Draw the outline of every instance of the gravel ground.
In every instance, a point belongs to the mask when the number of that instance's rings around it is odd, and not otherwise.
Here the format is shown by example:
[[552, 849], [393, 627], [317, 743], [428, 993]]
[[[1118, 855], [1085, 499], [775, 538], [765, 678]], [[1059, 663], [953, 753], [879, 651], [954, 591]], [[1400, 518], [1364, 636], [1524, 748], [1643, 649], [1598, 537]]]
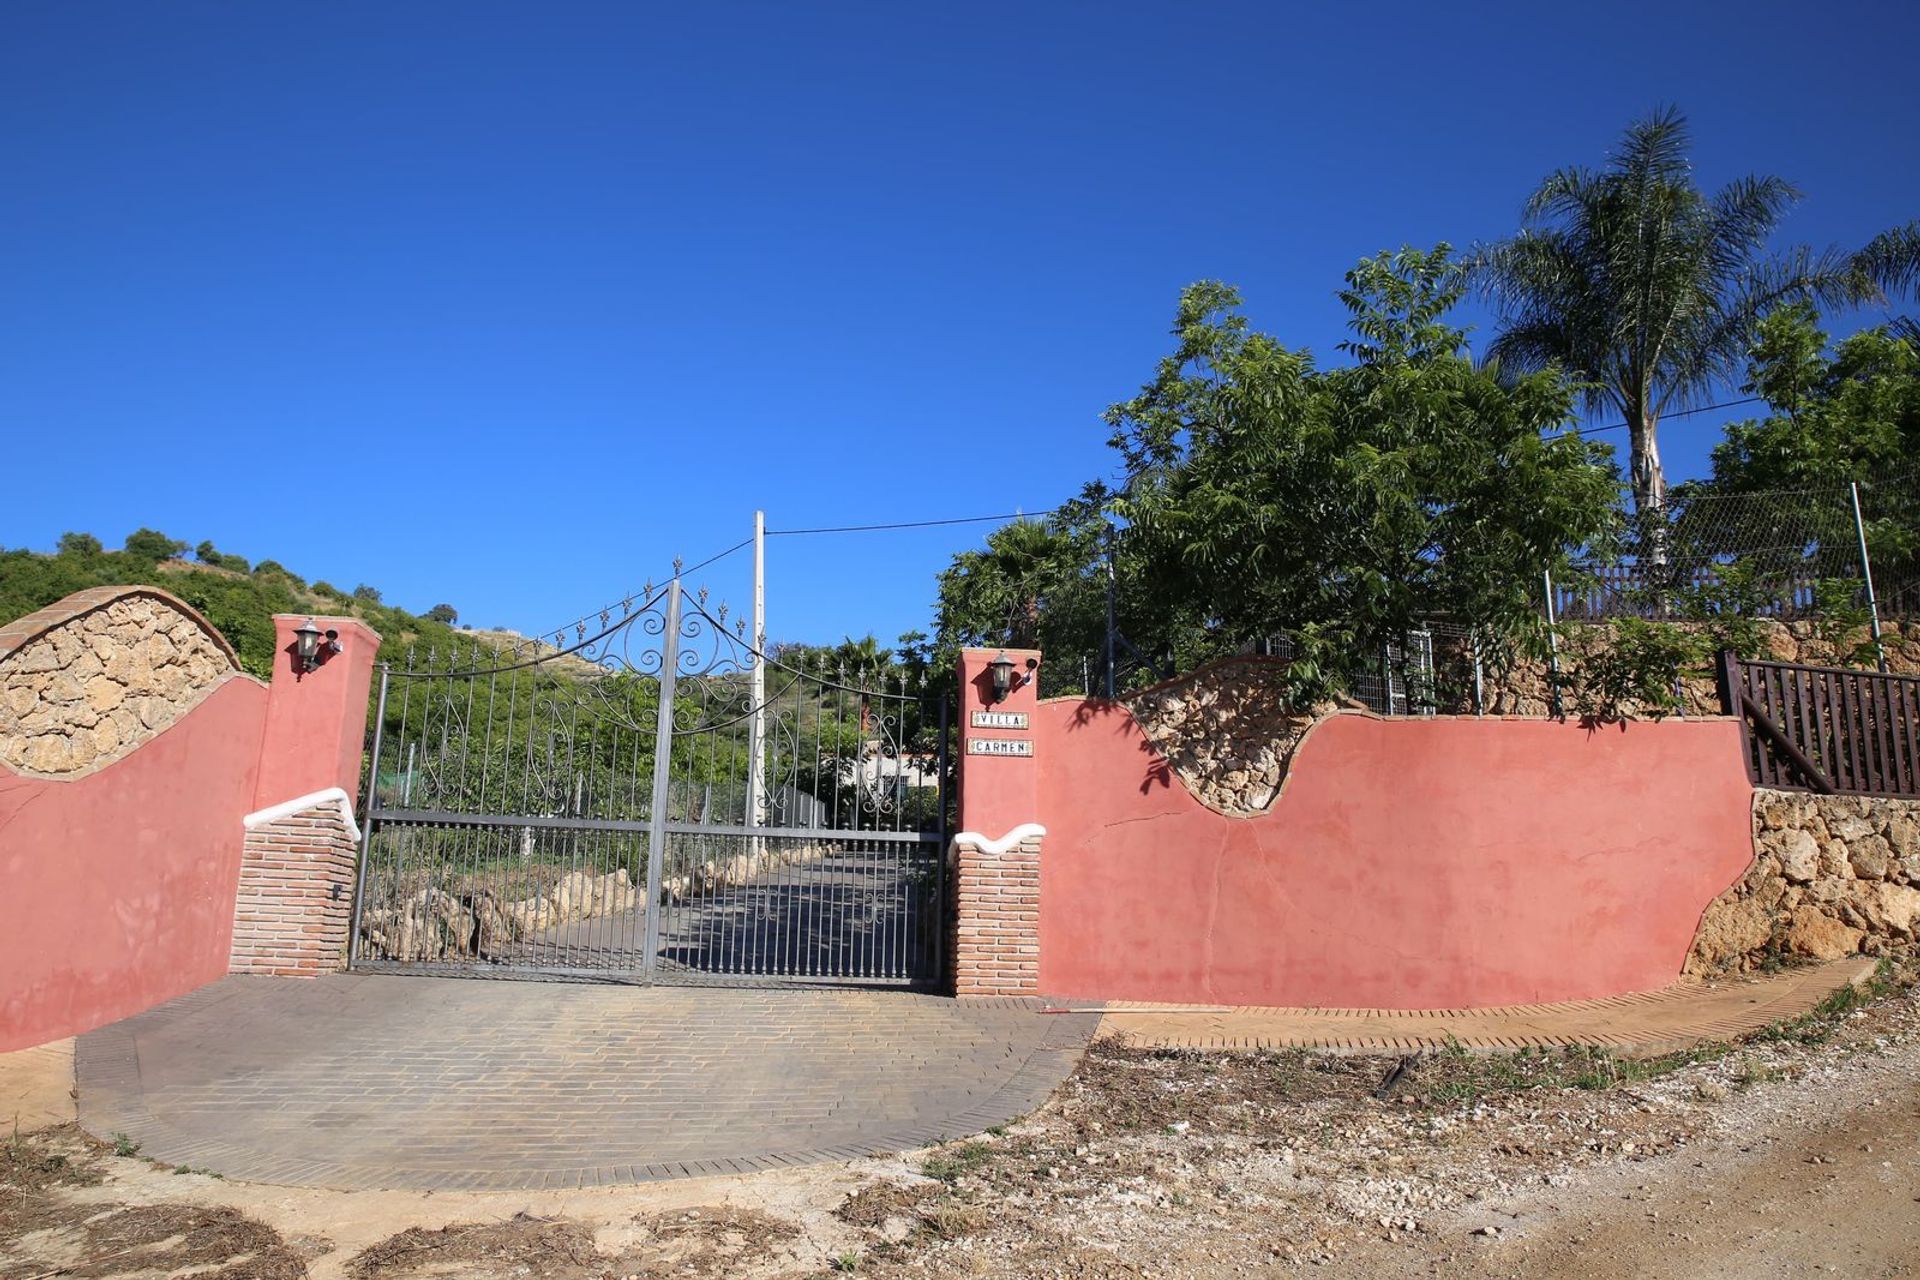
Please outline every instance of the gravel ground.
[[236, 1186], [114, 1155], [67, 1127], [0, 1143], [0, 1277], [89, 1276], [356, 1277], [767, 1277], [854, 1273], [879, 1276], [1206, 1277], [1298, 1270], [1352, 1276], [1920, 1275], [1920, 1009], [1911, 965], [1886, 968], [1872, 996], [1736, 1044], [1640, 1063], [1584, 1052], [1490, 1055], [1444, 1052], [1403, 1059], [1280, 1053], [1150, 1052], [1099, 1043], [1043, 1110], [1004, 1131], [895, 1159], [673, 1186], [554, 1197], [439, 1199], [407, 1193], [330, 1193]]

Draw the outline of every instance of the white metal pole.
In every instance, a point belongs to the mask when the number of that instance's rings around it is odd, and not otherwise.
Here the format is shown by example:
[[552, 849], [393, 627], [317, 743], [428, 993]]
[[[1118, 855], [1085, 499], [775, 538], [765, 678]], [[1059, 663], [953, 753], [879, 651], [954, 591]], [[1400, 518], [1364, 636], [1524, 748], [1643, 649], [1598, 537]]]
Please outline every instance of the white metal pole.
[[750, 719], [749, 742], [747, 826], [754, 827], [764, 826], [768, 811], [766, 792], [766, 682], [765, 659], [766, 637], [765, 608], [765, 511], [756, 511], [754, 519], [753, 560], [751, 687], [752, 713]]
[[1880, 621], [1867, 541], [1859, 495], [1858, 482], [1850, 482], [1850, 491], [1871, 626], [1871, 633], [1876, 655], [1878, 669], [1884, 673], [1887, 669], [1887, 662], [1882, 641]]

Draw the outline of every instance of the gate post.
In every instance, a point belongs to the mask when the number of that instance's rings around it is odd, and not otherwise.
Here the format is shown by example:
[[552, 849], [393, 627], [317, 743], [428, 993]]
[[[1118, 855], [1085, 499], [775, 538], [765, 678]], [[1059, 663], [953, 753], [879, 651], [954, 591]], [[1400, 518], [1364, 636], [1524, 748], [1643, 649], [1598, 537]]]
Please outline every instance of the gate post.
[[661, 892], [663, 881], [667, 812], [670, 794], [673, 706], [677, 679], [678, 645], [681, 622], [681, 582], [676, 575], [667, 588], [666, 619], [662, 643], [659, 698], [649, 818], [647, 881], [642, 969], [644, 980], [651, 981], [656, 971], [661, 929]]
[[[229, 965], [230, 972], [314, 976], [344, 966], [361, 833], [353, 817], [367, 730], [372, 673], [381, 636], [357, 619], [275, 615], [275, 664], [268, 696], [253, 812], [246, 814]], [[299, 657], [298, 632], [308, 622], [335, 638], [309, 661]]]
[[[952, 968], [955, 994], [960, 997], [1034, 996], [1039, 993], [1040, 852], [1045, 830], [1039, 823], [1033, 715], [1037, 712], [1038, 651], [967, 649], [960, 657], [959, 833], [950, 841], [949, 868], [953, 902]], [[995, 665], [1012, 665], [1004, 695], [996, 689]]]

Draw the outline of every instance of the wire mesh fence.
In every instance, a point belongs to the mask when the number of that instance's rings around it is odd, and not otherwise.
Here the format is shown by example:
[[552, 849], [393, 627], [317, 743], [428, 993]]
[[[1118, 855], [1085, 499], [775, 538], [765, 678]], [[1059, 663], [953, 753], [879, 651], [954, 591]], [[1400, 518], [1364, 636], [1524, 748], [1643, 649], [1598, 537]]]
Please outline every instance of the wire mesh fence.
[[[1585, 549], [1570, 568], [1556, 573], [1515, 566], [1537, 584], [1541, 622], [1547, 626], [1627, 619], [1702, 624], [1745, 618], [1871, 629], [1876, 641], [1884, 622], [1920, 620], [1920, 469], [1844, 484], [1738, 493], [1713, 492], [1694, 485], [1677, 486], [1659, 510], [1628, 518], [1616, 539]], [[1436, 610], [1436, 616], [1390, 638], [1354, 643], [1332, 657], [1330, 668], [1347, 696], [1384, 715], [1471, 714], [1490, 709], [1489, 683], [1507, 676], [1523, 637]], [[1089, 696], [1125, 692], [1173, 677], [1183, 666], [1171, 654], [1144, 650], [1115, 628], [1099, 651], [1081, 656], [1061, 677]], [[1252, 639], [1212, 645], [1213, 652], [1261, 655], [1290, 662], [1309, 657], [1328, 668], [1324, 646], [1310, 655], [1292, 626], [1282, 626]]]
[[1909, 612], [1920, 602], [1920, 565], [1916, 565], [1915, 531], [1920, 529], [1920, 473], [1903, 473], [1850, 484], [1723, 494], [1685, 485], [1676, 488], [1662, 507], [1632, 517], [1617, 545], [1591, 549], [1571, 573], [1562, 574], [1552, 585], [1553, 617], [1566, 620], [1632, 617], [1684, 621], [1723, 614], [1790, 619], [1829, 616], [1851, 610]]

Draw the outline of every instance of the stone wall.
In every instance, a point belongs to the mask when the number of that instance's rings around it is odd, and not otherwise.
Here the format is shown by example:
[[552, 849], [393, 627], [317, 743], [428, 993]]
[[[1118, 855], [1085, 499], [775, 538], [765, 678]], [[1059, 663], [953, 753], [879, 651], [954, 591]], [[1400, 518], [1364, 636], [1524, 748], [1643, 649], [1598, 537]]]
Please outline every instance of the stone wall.
[[106, 587], [81, 592], [0, 628], [0, 762], [24, 774], [52, 778], [77, 778], [116, 761], [184, 716], [240, 669], [232, 649], [198, 613], [173, 596], [153, 588]]
[[[1860, 665], [1851, 660], [1855, 648], [1871, 641], [1866, 627], [1839, 637], [1828, 635], [1814, 622], [1765, 620], [1761, 624], [1766, 639], [1760, 657], [1776, 661], [1826, 666]], [[1484, 679], [1485, 713], [1492, 715], [1546, 716], [1550, 713], [1549, 667], [1545, 661], [1521, 656], [1504, 665], [1488, 662]], [[1882, 644], [1892, 673], [1920, 674], [1920, 622], [1891, 620], [1883, 624]], [[1710, 671], [1686, 676], [1679, 682], [1683, 715], [1719, 715], [1721, 711], [1716, 682]], [[1572, 673], [1580, 648], [1605, 642], [1607, 623], [1564, 623], [1567, 644], [1560, 661], [1564, 680]]]
[[1272, 658], [1232, 658], [1204, 666], [1189, 675], [1121, 698], [1146, 736], [1193, 795], [1215, 811], [1235, 817], [1265, 812], [1278, 794], [1295, 748], [1315, 722], [1335, 709], [1331, 706], [1296, 713], [1283, 694], [1281, 678], [1285, 664]]
[[1752, 969], [1780, 958], [1834, 959], [1856, 954], [1878, 954], [1888, 948], [1913, 942], [1920, 925], [1920, 801], [1822, 795], [1761, 789], [1755, 792], [1753, 810], [1754, 859], [1744, 876], [1707, 908], [1686, 964], [1687, 974], [1703, 975]]

